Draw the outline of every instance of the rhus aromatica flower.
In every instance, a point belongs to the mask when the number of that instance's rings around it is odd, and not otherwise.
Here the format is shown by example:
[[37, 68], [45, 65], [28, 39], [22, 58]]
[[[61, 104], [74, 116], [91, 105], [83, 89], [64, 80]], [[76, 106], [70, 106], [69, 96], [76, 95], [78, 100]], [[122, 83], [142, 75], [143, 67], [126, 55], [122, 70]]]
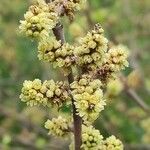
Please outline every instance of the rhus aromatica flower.
[[82, 117], [86, 124], [87, 123], [92, 122], [98, 118], [100, 111], [102, 111], [104, 109], [105, 101], [103, 98], [103, 91], [99, 88], [101, 88], [101, 81], [97, 79], [92, 79], [91, 76], [87, 75], [83, 75], [80, 79], [76, 80], [71, 84], [72, 92], [73, 97], [75, 101], [74, 103], [77, 109], [77, 112], [80, 117]]
[[57, 11], [58, 9], [59, 11], [60, 6], [61, 7], [64, 9], [61, 13], [60, 15], [64, 15], [68, 16], [70, 20], [73, 20], [75, 11], [77, 11], [81, 9], [84, 4], [86, 0], [79, 0], [81, 1], [77, 0], [65, 0], [67, 1], [61, 0], [55, 0], [49, 4], [53, 4], [53, 5]]
[[104, 55], [107, 50], [107, 46], [108, 40], [104, 37], [103, 32], [104, 32], [100, 25], [98, 24], [96, 24], [94, 30], [93, 30], [86, 35], [85, 37], [81, 38], [80, 43], [79, 41], [80, 46], [79, 46], [75, 49], [74, 54], [78, 56], [77, 63], [80, 66], [85, 67], [89, 69], [95, 70], [98, 66], [100, 67], [104, 59]]
[[60, 115], [58, 118], [54, 118], [51, 120], [47, 120], [45, 123], [45, 128], [49, 130], [49, 134], [56, 136], [61, 137], [67, 136], [69, 133], [70, 120], [62, 117]]
[[107, 64], [111, 71], [112, 70], [113, 72], [117, 72], [126, 68], [124, 67], [128, 67], [129, 64], [127, 60], [128, 56], [128, 52], [127, 48], [121, 45], [117, 45], [119, 46], [115, 46], [110, 49], [106, 55], [106, 61], [105, 59], [106, 63], [106, 66]]
[[[82, 125], [82, 132], [81, 137], [82, 143], [80, 149], [83, 150], [99, 150], [99, 147], [102, 147], [103, 143], [103, 137], [100, 133], [98, 129], [97, 131], [93, 126], [88, 126]], [[70, 150], [75, 150], [74, 147], [74, 143], [72, 142], [69, 147]]]
[[82, 141], [81, 150], [98, 150], [98, 148], [102, 143], [103, 137], [100, 133], [99, 130], [94, 129], [92, 126], [86, 127], [88, 126], [83, 126], [82, 129], [83, 129], [82, 134]]
[[[20, 25], [20, 32], [33, 39], [38, 39], [38, 59], [44, 61], [51, 63], [53, 67], [58, 69], [64, 73], [63, 79], [68, 81], [62, 81], [46, 80], [42, 82], [38, 79], [31, 81], [24, 81], [20, 97], [21, 100], [30, 106], [40, 105], [57, 108], [57, 110], [64, 110], [67, 106], [67, 112], [73, 114], [70, 120], [60, 117], [45, 121], [45, 128], [49, 130], [49, 134], [61, 137], [65, 137], [66, 135], [70, 135], [69, 132], [73, 132], [74, 138], [70, 148], [74, 150], [122, 150], [123, 148], [122, 143], [113, 136], [112, 136], [103, 141], [103, 137], [98, 130], [90, 125], [96, 120], [106, 104], [104, 97], [104, 88], [111, 79], [121, 70], [128, 66], [127, 58], [128, 54], [124, 46], [117, 46], [108, 48], [108, 41], [104, 35], [104, 31], [100, 25], [96, 24], [93, 30], [87, 33], [79, 42], [72, 45], [67, 43], [65, 37], [60, 17], [67, 15], [72, 22], [74, 16], [74, 12], [80, 8], [85, 0], [37, 0], [36, 5], [31, 5], [24, 17], [25, 18]], [[108, 86], [108, 90], [116, 95], [121, 91], [121, 87], [113, 87], [117, 84], [111, 83]], [[82, 33], [80, 28], [74, 26], [73, 32], [79, 31], [78, 35]]]
[[45, 61], [50, 62], [52, 63], [54, 68], [58, 67], [61, 68], [67, 68], [71, 66], [71, 65], [75, 63], [75, 55], [74, 57], [73, 52], [74, 46], [71, 45], [67, 43], [61, 44], [61, 42], [56, 40], [55, 38], [50, 38], [48, 41], [44, 42], [40, 42], [38, 48], [39, 49], [38, 52], [38, 56], [40, 60], [44, 60]]
[[96, 71], [96, 73], [99, 78], [103, 83], [103, 84], [107, 84], [107, 83], [110, 79], [114, 79], [119, 71], [123, 70], [124, 69], [126, 68], [124, 67], [128, 67], [128, 63], [129, 64], [127, 60], [128, 56], [129, 52], [128, 54], [128, 50], [125, 46], [121, 45], [120, 45], [112, 47], [105, 55], [105, 58], [103, 63], [101, 67], [99, 67]]
[[123, 150], [123, 145], [121, 141], [114, 136], [113, 135], [109, 137], [105, 140], [104, 139], [103, 146], [98, 150]]
[[48, 38], [49, 37], [50, 29], [51, 29], [56, 25], [58, 18], [57, 13], [53, 12], [54, 11], [50, 12], [48, 5], [43, 0], [34, 5], [30, 6], [29, 10], [28, 10], [24, 16], [24, 19], [26, 20], [21, 20], [20, 23], [21, 23], [19, 27], [21, 33], [25, 34], [25, 35], [30, 37], [32, 38], [36, 38], [40, 40], [44, 40]]
[[59, 107], [60, 107], [65, 103], [69, 101], [70, 99], [66, 84], [62, 82], [54, 82], [53, 80], [45, 81], [43, 83], [38, 79], [33, 80], [35, 81], [26, 81], [23, 83], [22, 94], [21, 92], [20, 98], [22, 101], [27, 103], [27, 105], [31, 106], [38, 105], [51, 106], [55, 105]]

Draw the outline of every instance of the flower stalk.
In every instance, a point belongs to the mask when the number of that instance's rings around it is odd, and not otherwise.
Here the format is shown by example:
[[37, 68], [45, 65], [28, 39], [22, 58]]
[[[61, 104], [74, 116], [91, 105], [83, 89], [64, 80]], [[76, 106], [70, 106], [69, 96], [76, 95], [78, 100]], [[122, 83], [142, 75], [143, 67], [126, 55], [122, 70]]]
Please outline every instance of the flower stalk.
[[[75, 146], [75, 150], [80, 150], [81, 145], [82, 143], [81, 139], [82, 125], [82, 119], [78, 114], [77, 116], [77, 112], [74, 102], [75, 102], [72, 96], [72, 103], [73, 113], [73, 117], [74, 131], [74, 136]], [[74, 81], [73, 78], [73, 76], [72, 71], [68, 76], [68, 80], [70, 84]]]
[[[37, 4], [29, 6], [29, 9], [24, 16], [24, 20], [20, 21], [20, 32], [33, 39], [38, 41], [38, 59], [53, 64], [53, 67], [61, 70], [68, 81], [63, 81], [45, 80], [44, 82], [39, 79], [24, 82], [20, 97], [21, 101], [25, 102], [29, 106], [37, 106], [41, 105], [45, 107], [56, 108], [60, 110], [58, 114], [62, 113], [58, 118], [48, 119], [45, 123], [45, 128], [49, 130], [49, 134], [59, 137], [71, 136], [73, 139], [69, 147], [72, 150], [107, 150], [112, 149], [123, 150], [123, 143], [114, 136], [104, 139], [100, 132], [92, 126], [93, 122], [98, 118], [100, 113], [104, 108], [106, 101], [104, 97], [104, 90], [109, 81], [115, 78], [118, 72], [128, 66], [127, 58], [128, 54], [124, 46], [116, 46], [109, 48], [108, 45], [108, 41], [100, 24], [96, 24], [93, 29], [86, 34], [78, 43], [72, 44], [67, 43], [65, 39], [64, 30], [63, 26], [60, 20], [60, 18], [66, 15], [70, 21], [73, 21], [75, 11], [79, 10], [85, 0], [37, 0]], [[72, 108], [69, 113], [68, 111], [69, 117], [62, 111], [65, 106]], [[73, 126], [73, 132], [69, 130]], [[73, 71], [76, 70], [76, 73]]]
[[[82, 140], [81, 142], [81, 135], [82, 125], [82, 121], [81, 117], [77, 115], [77, 113], [76, 108], [74, 104], [74, 100], [72, 96], [71, 95], [72, 103], [73, 119], [73, 123], [74, 129], [73, 127], [74, 136], [75, 146], [75, 150], [80, 150]], [[56, 38], [58, 41], [61, 40], [61, 43], [64, 44], [65, 42], [65, 38], [64, 33], [63, 26], [60, 22], [55, 26], [57, 27], [53, 28], [53, 32], [56, 37]], [[73, 81], [74, 81], [72, 71], [70, 67], [70, 74], [68, 76], [68, 81], [70, 85]]]

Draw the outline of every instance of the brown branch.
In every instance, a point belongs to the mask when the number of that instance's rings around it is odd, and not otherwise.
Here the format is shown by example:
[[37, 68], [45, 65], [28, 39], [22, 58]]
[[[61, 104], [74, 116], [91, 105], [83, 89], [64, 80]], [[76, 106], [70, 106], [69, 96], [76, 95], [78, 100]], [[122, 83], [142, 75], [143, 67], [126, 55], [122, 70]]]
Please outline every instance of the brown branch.
[[[74, 104], [74, 100], [72, 97], [72, 104], [73, 112], [74, 128], [74, 134], [75, 146], [75, 150], [80, 150], [81, 144], [81, 136], [82, 124], [82, 120], [77, 114], [76, 109]], [[65, 41], [65, 37], [64, 34], [63, 27], [60, 22], [59, 22], [53, 30], [54, 35], [55, 35], [57, 40], [61, 40], [62, 45]], [[68, 82], [71, 83], [72, 83], [74, 79], [73, 80], [73, 76], [72, 72], [71, 72], [68, 77]], [[71, 71], [71, 68], [70, 69]]]
[[[78, 116], [77, 113], [74, 103], [74, 99], [72, 97], [72, 103], [73, 113], [74, 127], [74, 134], [75, 146], [75, 150], [80, 150], [81, 144], [81, 139], [82, 125], [82, 121], [81, 117]], [[74, 79], [73, 78], [72, 72], [70, 75], [69, 73], [68, 79], [69, 83], [72, 83]]]
[[[74, 104], [74, 100], [72, 97], [72, 104], [73, 112], [74, 128], [74, 134], [75, 146], [75, 150], [80, 150], [81, 144], [81, 136], [82, 124], [82, 120], [77, 114], [76, 109]], [[60, 40], [62, 44], [65, 43], [65, 38], [64, 33], [63, 26], [59, 21], [56, 26], [53, 28], [53, 32], [57, 40]], [[59, 6], [58, 5], [57, 12], [60, 16], [64, 14], [65, 12], [63, 5], [63, 4]], [[68, 82], [71, 83], [72, 83], [74, 79], [73, 78], [72, 70], [70, 67], [71, 72], [68, 77]], [[67, 0], [64, 0], [64, 4], [66, 1]], [[47, 3], [47, 0], [46, 1]]]
[[126, 94], [132, 98], [144, 111], [150, 114], [150, 110], [148, 106], [138, 95], [133, 89], [129, 88], [130, 89], [125, 89]]
[[131, 100], [134, 100], [144, 111], [145, 112], [148, 114], [150, 114], [150, 109], [146, 103], [144, 101], [136, 92], [134, 89], [130, 88], [126, 81], [126, 78], [122, 75], [120, 75], [120, 79], [122, 82], [124, 86], [124, 90], [127, 95], [133, 99]]
[[55, 28], [53, 28], [53, 32], [55, 36], [58, 41], [61, 40], [62, 45], [64, 42], [65, 44], [65, 38], [64, 33], [63, 26], [60, 22], [58, 23], [57, 24]]

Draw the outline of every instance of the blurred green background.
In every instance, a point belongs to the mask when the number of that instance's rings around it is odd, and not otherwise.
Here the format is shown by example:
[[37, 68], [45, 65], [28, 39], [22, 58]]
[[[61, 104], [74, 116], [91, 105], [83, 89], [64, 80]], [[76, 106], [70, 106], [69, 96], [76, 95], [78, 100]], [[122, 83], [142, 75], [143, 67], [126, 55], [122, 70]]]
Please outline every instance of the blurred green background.
[[[44, 128], [44, 123], [48, 117], [55, 116], [55, 112], [44, 108], [27, 108], [24, 103], [20, 102], [19, 97], [20, 91], [24, 80], [32, 80], [35, 78], [39, 78], [43, 80], [53, 78], [62, 80], [62, 76], [58, 72], [54, 70], [47, 64], [39, 61], [37, 57], [37, 44], [29, 39], [21, 36], [18, 33], [19, 20], [23, 19], [23, 15], [26, 11], [28, 7], [33, 1], [31, 0], [22, 1], [18, 0], [0, 0], [0, 150], [10, 150], [43, 149], [58, 150], [67, 149], [68, 140], [57, 139], [47, 135], [47, 132]], [[88, 3], [83, 10], [76, 15], [75, 21], [71, 24], [65, 17], [64, 23], [66, 39], [71, 43], [79, 38], [79, 36], [84, 36], [88, 30], [92, 28], [95, 23], [99, 22], [105, 30], [105, 34], [110, 41], [114, 44], [118, 44], [120, 43], [128, 46], [130, 53], [130, 66], [124, 73], [131, 87], [150, 108], [150, 66], [150, 4], [150, 0], [88, 0]], [[125, 89], [118, 95], [113, 96], [95, 124], [98, 129], [106, 136], [113, 134], [121, 139], [125, 145], [125, 149], [134, 149], [138, 150], [150, 149], [150, 132], [146, 127], [141, 125], [142, 121], [149, 118], [149, 114], [143, 111], [132, 98], [126, 94]]]

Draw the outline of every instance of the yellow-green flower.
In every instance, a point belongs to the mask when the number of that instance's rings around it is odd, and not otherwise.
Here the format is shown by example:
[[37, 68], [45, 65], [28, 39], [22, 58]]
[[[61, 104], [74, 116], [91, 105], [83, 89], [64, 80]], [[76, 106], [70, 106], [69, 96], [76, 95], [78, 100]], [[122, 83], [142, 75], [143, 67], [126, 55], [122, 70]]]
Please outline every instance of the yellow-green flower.
[[91, 123], [98, 118], [99, 114], [104, 108], [104, 107], [106, 104], [104, 99], [103, 98], [103, 92], [101, 89], [101, 85], [102, 85], [100, 80], [96, 79], [92, 79], [91, 76], [87, 75], [83, 75], [80, 79], [76, 80], [71, 84], [72, 94], [75, 101], [74, 103], [76, 107], [77, 111], [77, 113], [84, 121], [84, 123]]
[[114, 136], [113, 135], [109, 137], [105, 140], [104, 139], [103, 146], [98, 150], [123, 150], [123, 145], [121, 141]]
[[77, 59], [77, 64], [81, 66], [84, 66], [91, 70], [95, 69], [101, 65], [103, 63], [105, 54], [107, 50], [107, 46], [108, 40], [104, 37], [103, 32], [104, 32], [102, 28], [101, 28], [99, 24], [96, 24], [94, 30], [93, 30], [86, 35], [85, 37], [81, 38], [81, 39], [79, 43], [80, 45], [76, 48], [75, 49], [74, 54], [78, 56]]
[[118, 72], [124, 69], [126, 68], [124, 67], [128, 67], [129, 64], [127, 60], [128, 56], [129, 52], [128, 54], [128, 50], [125, 46], [121, 45], [117, 45], [119, 46], [114, 46], [106, 53], [105, 54], [105, 58], [101, 67], [97, 68], [96, 72], [97, 76], [103, 83], [104, 84], [106, 85], [109, 80], [111, 79], [115, 79]]
[[40, 40], [45, 40], [49, 37], [50, 29], [51, 29], [56, 25], [58, 18], [57, 13], [53, 12], [54, 11], [50, 12], [49, 7], [44, 1], [44, 0], [40, 1], [38, 1], [37, 5], [31, 5], [29, 9], [24, 16], [24, 19], [26, 20], [21, 20], [20, 23], [21, 23], [19, 27], [21, 33], [25, 34], [27, 36], [32, 38], [36, 38]]
[[26, 81], [23, 83], [22, 94], [21, 92], [20, 98], [22, 101], [28, 103], [26, 104], [30, 106], [39, 105], [48, 106], [53, 105], [51, 106], [55, 105], [59, 107], [63, 106], [62, 105], [70, 100], [70, 98], [66, 84], [67, 83], [61, 82], [54, 82], [53, 80], [45, 81], [43, 83], [38, 79], [33, 80], [35, 81]]
[[[93, 126], [88, 126], [82, 125], [82, 132], [81, 136], [82, 142], [80, 149], [83, 150], [99, 150], [99, 147], [102, 147], [103, 143], [103, 137], [100, 133], [98, 129], [97, 131]], [[70, 150], [74, 150], [74, 140], [69, 146], [69, 148]]]
[[63, 7], [64, 11], [63, 12], [63, 16], [64, 14], [69, 17], [70, 21], [71, 20], [75, 17], [74, 16], [75, 11], [77, 11], [83, 7], [85, 3], [86, 0], [79, 0], [81, 1], [77, 0], [66, 0], [68, 1], [60, 0], [56, 0], [50, 3], [51, 6], [51, 4], [54, 5], [55, 9], [57, 10], [61, 7]]
[[98, 148], [102, 143], [103, 137], [100, 133], [99, 130], [94, 129], [92, 126], [88, 126], [88, 127], [83, 125], [82, 128], [82, 141], [81, 150], [98, 150]]
[[68, 119], [67, 121], [67, 119], [60, 116], [58, 118], [54, 118], [51, 120], [47, 120], [45, 123], [45, 128], [49, 130], [49, 134], [56, 136], [62, 137], [68, 135], [69, 133], [69, 128], [70, 124]]
[[128, 56], [128, 50], [125, 46], [121, 45], [117, 45], [119, 46], [116, 46], [110, 49], [106, 55], [106, 61], [105, 59], [107, 66], [108, 64], [108, 66], [113, 72], [117, 72], [126, 68], [124, 67], [128, 67], [129, 64], [127, 60]]
[[47, 62], [51, 62], [52, 63], [54, 68], [58, 67], [61, 68], [67, 68], [71, 66], [75, 62], [75, 58], [73, 54], [73, 49], [75, 48], [71, 45], [67, 43], [65, 43], [62, 45], [60, 41], [58, 41], [53, 37], [51, 38], [50, 38], [46, 41], [43, 42], [43, 41], [39, 43], [38, 50], [38, 56], [40, 60], [43, 60]]

